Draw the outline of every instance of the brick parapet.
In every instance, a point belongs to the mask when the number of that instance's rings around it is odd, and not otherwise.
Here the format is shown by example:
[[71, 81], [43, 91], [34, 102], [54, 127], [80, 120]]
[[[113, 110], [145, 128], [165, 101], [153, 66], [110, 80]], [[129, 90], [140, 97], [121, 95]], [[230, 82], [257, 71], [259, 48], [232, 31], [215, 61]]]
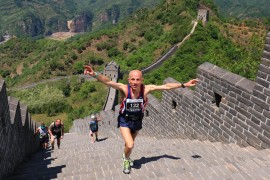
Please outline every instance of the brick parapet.
[[26, 157], [34, 152], [39, 146], [39, 142], [37, 138], [33, 138], [34, 133], [37, 126], [36, 122], [32, 122], [26, 106], [21, 104], [16, 98], [10, 97], [7, 96], [6, 86], [4, 81], [0, 79], [0, 140], [1, 138], [0, 145], [0, 180], [6, 176], [13, 171], [15, 167], [19, 165], [23, 160]]

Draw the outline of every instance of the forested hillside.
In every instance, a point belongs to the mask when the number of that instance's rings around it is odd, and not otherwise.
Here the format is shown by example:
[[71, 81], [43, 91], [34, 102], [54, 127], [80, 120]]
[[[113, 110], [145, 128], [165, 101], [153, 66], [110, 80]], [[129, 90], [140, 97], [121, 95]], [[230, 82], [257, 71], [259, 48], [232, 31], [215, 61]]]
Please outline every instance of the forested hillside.
[[36, 37], [36, 36], [40, 37], [52, 34], [53, 32], [64, 31], [69, 31], [67, 21], [80, 17], [80, 24], [83, 21], [85, 27], [82, 31], [89, 31], [100, 28], [105, 24], [111, 24], [116, 23], [120, 20], [125, 18], [130, 14], [140, 8], [145, 7], [154, 7], [160, 0], [116, 0], [112, 1], [102, 0], [56, 0], [12, 0], [8, 1], [4, 0], [0, 0], [0, 37], [5, 34], [14, 35], [18, 37], [29, 36]]
[[221, 15], [226, 16], [224, 17], [232, 16], [240, 18], [251, 18], [249, 17], [256, 18], [263, 18], [268, 17], [268, 19], [270, 15], [270, 11], [269, 9], [270, 5], [270, 1], [268, 0], [215, 0], [220, 11]]
[[[144, 9], [137, 11], [126, 21], [120, 23], [112, 28], [75, 36], [65, 41], [57, 41], [49, 39], [41, 39], [37, 40], [26, 38], [13, 38], [6, 43], [0, 46], [0, 74], [6, 81], [9, 88], [59, 76], [82, 74], [84, 64], [92, 64], [95, 70], [102, 70], [105, 64], [113, 60], [120, 64], [121, 72], [133, 69], [141, 69], [153, 63], [174, 45], [180, 42], [190, 31], [197, 16], [199, 2], [210, 8], [209, 21], [204, 25], [200, 20], [193, 35], [178, 49], [174, 55], [159, 68], [145, 75], [145, 83], [161, 84], [165, 78], [171, 77], [181, 82], [186, 81], [191, 78], [196, 78], [197, 67], [204, 62], [209, 62], [235, 73], [248, 78], [254, 80], [260, 61], [266, 33], [270, 28], [259, 20], [240, 20], [228, 22], [224, 22], [220, 19], [213, 1], [209, 0], [183, 0], [179, 1], [168, 0], [162, 2], [154, 9]], [[37, 114], [57, 115], [62, 114], [70, 120], [84, 116], [88, 113], [100, 110], [106, 93], [98, 94], [104, 86], [95, 87], [91, 84], [73, 80], [73, 84], [63, 82], [59, 87], [55, 82], [53, 87], [42, 90], [27, 90], [23, 92], [9, 92], [21, 99], [31, 107], [31, 112], [41, 119]], [[54, 92], [56, 97], [63, 97], [65, 106], [55, 112], [51, 112], [51, 109], [45, 107], [56, 107], [55, 102], [46, 101], [50, 105], [34, 104], [29, 103], [44, 103], [47, 92]], [[98, 105], [90, 104], [96, 101], [96, 97], [100, 100]], [[126, 81], [126, 74], [120, 81]], [[30, 95], [35, 98], [27, 99]], [[161, 94], [155, 94], [158, 98]], [[34, 107], [43, 107], [38, 109]]]

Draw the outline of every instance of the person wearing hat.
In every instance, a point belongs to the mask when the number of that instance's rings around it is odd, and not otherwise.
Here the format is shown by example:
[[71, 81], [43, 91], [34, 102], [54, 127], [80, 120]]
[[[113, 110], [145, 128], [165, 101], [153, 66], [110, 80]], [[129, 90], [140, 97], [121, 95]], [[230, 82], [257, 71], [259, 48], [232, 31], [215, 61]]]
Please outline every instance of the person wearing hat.
[[[93, 142], [98, 141], [98, 121], [100, 121], [100, 119], [98, 119], [96, 115], [91, 115], [89, 124], [89, 128], [90, 130], [89, 135], [90, 135], [92, 139], [92, 143], [95, 143]], [[95, 134], [95, 139], [94, 137]]]

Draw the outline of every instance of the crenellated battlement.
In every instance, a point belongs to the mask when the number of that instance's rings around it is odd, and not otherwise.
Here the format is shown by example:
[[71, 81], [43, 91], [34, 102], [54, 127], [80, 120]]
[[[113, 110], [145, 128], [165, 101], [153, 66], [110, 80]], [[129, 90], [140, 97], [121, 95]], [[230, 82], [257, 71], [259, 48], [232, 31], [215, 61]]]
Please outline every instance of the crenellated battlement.
[[26, 156], [36, 151], [39, 146], [38, 139], [33, 137], [37, 124], [31, 120], [30, 114], [28, 113], [27, 106], [21, 104], [16, 98], [7, 96], [6, 85], [4, 81], [0, 79], [0, 140], [1, 138], [0, 145], [0, 179], [1, 179], [13, 171], [16, 166], [21, 163]]
[[[209, 63], [204, 63], [198, 67], [197, 77], [200, 81], [196, 86], [194, 92], [187, 89], [179, 89], [171, 91], [164, 91], [161, 102], [151, 100], [147, 109], [147, 116], [144, 121], [144, 128], [143, 133], [149, 135], [160, 137], [180, 137], [204, 140], [208, 139], [212, 141], [219, 141], [238, 144], [242, 146], [252, 146], [258, 149], [270, 148], [270, 66], [270, 33], [268, 33], [262, 59], [255, 82], [227, 71]], [[164, 83], [175, 81], [172, 78], [167, 78]], [[150, 99], [155, 99], [152, 95]]]

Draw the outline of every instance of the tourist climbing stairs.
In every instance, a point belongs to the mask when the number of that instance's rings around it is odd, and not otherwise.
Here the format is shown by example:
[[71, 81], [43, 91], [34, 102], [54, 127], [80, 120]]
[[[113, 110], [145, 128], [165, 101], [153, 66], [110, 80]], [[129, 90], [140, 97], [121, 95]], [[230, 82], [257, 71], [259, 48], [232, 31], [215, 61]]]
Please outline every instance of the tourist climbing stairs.
[[60, 149], [41, 151], [41, 150], [34, 154], [15, 170], [13, 174], [6, 179], [10, 180], [27, 179], [54, 179], [77, 180], [108, 180], [113, 179], [117, 180], [136, 179], [166, 179], [170, 180], [203, 179], [235, 179], [239, 180], [243, 179], [270, 179], [270, 150], [267, 149], [259, 151], [251, 147], [242, 148], [235, 144], [223, 144], [219, 142], [202, 141], [185, 139], [158, 139], [154, 137], [137, 136], [134, 149], [131, 158], [134, 159], [134, 165], [131, 170], [131, 174], [122, 174], [122, 156], [124, 143], [118, 130], [108, 125], [100, 125], [99, 142], [92, 143], [88, 134], [66, 133], [62, 142]]

